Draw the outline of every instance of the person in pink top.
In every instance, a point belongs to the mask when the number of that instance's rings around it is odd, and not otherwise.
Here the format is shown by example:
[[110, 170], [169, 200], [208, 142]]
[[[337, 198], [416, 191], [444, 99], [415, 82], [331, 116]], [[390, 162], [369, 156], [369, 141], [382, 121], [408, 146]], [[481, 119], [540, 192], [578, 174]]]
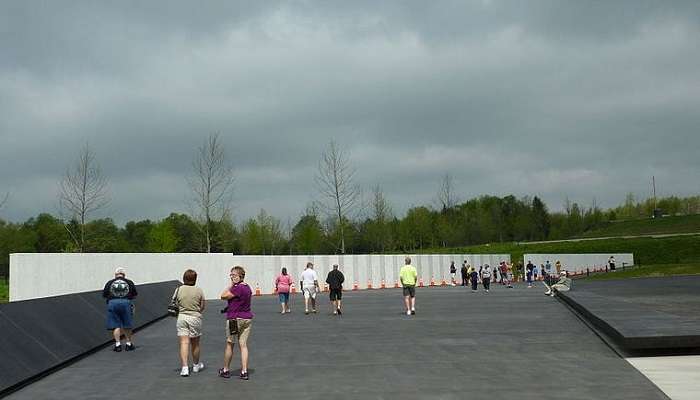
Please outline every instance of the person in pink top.
[[290, 291], [293, 281], [290, 275], [288, 275], [286, 267], [283, 267], [279, 276], [275, 280], [275, 289], [278, 294], [281, 307], [281, 314], [290, 313], [289, 303]]

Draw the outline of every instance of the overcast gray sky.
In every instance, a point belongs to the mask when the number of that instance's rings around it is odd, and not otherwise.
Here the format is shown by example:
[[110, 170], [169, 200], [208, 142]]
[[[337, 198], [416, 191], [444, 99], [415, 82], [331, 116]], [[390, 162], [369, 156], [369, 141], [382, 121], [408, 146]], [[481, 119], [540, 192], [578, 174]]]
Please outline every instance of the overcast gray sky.
[[88, 140], [109, 180], [112, 203], [105, 214], [121, 224], [129, 220], [163, 218], [173, 211], [186, 212], [187, 178], [196, 149], [212, 132], [220, 132], [236, 174], [235, 218], [238, 223], [263, 208], [284, 221], [295, 220], [316, 195], [313, 177], [321, 154], [332, 138], [349, 151], [361, 186], [380, 185], [399, 216], [411, 205], [432, 204], [443, 174], [451, 173], [461, 200], [484, 194], [540, 195], [553, 210], [560, 210], [566, 197], [588, 206], [594, 198], [605, 208], [622, 202], [627, 191], [646, 198], [651, 192], [651, 176], [655, 174], [660, 195], [694, 195], [700, 193], [700, 2], [622, 1], [483, 1], [391, 2], [362, 1], [274, 2], [113, 1], [109, 2], [3, 1], [0, 5], [0, 192], [12, 193], [0, 217], [18, 222], [44, 211], [56, 214], [58, 182]]

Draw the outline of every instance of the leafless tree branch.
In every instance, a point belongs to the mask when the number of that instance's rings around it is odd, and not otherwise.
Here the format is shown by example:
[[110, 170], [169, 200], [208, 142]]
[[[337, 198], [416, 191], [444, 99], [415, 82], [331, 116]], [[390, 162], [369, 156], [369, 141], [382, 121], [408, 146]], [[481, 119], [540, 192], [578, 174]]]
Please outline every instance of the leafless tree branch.
[[203, 227], [203, 231], [207, 252], [211, 252], [212, 226], [213, 221], [220, 222], [230, 217], [234, 183], [233, 170], [226, 158], [225, 150], [218, 133], [209, 136], [204, 145], [198, 148], [196, 155], [192, 163], [193, 174], [188, 182], [193, 194], [193, 204], [197, 214], [195, 218], [200, 221]]
[[76, 220], [78, 227], [78, 232], [74, 232], [70, 225], [66, 224], [65, 226], [79, 251], [83, 252], [85, 248], [85, 224], [91, 215], [109, 204], [108, 183], [95, 158], [95, 154], [86, 143], [73, 166], [68, 167], [60, 184], [59, 199], [59, 204], [63, 218], [68, 224], [72, 220]]
[[337, 220], [340, 233], [340, 252], [345, 254], [345, 220], [353, 217], [353, 213], [357, 211], [361, 197], [360, 187], [354, 183], [354, 179], [356, 171], [349, 162], [349, 155], [337, 145], [332, 139], [327, 149], [322, 155], [318, 165], [318, 171], [315, 180], [322, 199], [319, 203], [327, 214], [332, 215]]
[[456, 206], [458, 200], [455, 194], [454, 182], [452, 176], [447, 172], [443, 177], [438, 193], [438, 204], [442, 211], [445, 211], [451, 209]]
[[389, 220], [392, 216], [392, 210], [383, 193], [382, 189], [380, 185], [377, 185], [372, 188], [372, 211], [373, 213], [372, 218], [379, 223], [383, 223]]

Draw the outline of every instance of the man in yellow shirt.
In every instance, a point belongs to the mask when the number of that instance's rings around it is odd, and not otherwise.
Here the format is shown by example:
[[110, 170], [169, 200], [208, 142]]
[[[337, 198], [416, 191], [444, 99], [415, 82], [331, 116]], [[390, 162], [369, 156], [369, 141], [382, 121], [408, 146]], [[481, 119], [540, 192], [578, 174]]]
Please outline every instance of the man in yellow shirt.
[[411, 265], [411, 257], [405, 257], [405, 265], [400, 270], [400, 280], [403, 287], [403, 292], [407, 315], [415, 315], [415, 289], [417, 277], [417, 271], [415, 267]]

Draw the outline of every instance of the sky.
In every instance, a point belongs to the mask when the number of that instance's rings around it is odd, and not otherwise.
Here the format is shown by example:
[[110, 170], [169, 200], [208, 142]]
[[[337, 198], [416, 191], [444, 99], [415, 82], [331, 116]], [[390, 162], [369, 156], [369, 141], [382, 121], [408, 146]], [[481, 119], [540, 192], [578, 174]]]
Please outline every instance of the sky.
[[0, 195], [10, 193], [0, 218], [19, 222], [45, 211], [57, 215], [59, 182], [87, 142], [109, 183], [110, 205], [94, 217], [112, 217], [119, 225], [131, 220], [161, 219], [173, 212], [187, 212], [191, 192], [187, 181], [197, 149], [211, 134], [219, 133], [235, 176], [233, 215], [238, 224], [263, 209], [284, 221], [295, 221], [320, 194], [315, 182], [319, 160], [332, 139], [339, 144], [356, 170], [355, 182], [367, 193], [378, 184], [398, 217], [412, 206], [434, 205], [442, 178], [449, 173], [460, 201], [483, 195], [540, 196], [552, 211], [561, 210], [567, 198], [582, 205], [617, 206], [631, 192], [641, 199], [651, 196], [651, 178], [655, 175], [658, 196], [700, 194], [700, 2], [616, 1], [296, 1], [292, 2], [218, 1], [67, 1], [0, 1]]

